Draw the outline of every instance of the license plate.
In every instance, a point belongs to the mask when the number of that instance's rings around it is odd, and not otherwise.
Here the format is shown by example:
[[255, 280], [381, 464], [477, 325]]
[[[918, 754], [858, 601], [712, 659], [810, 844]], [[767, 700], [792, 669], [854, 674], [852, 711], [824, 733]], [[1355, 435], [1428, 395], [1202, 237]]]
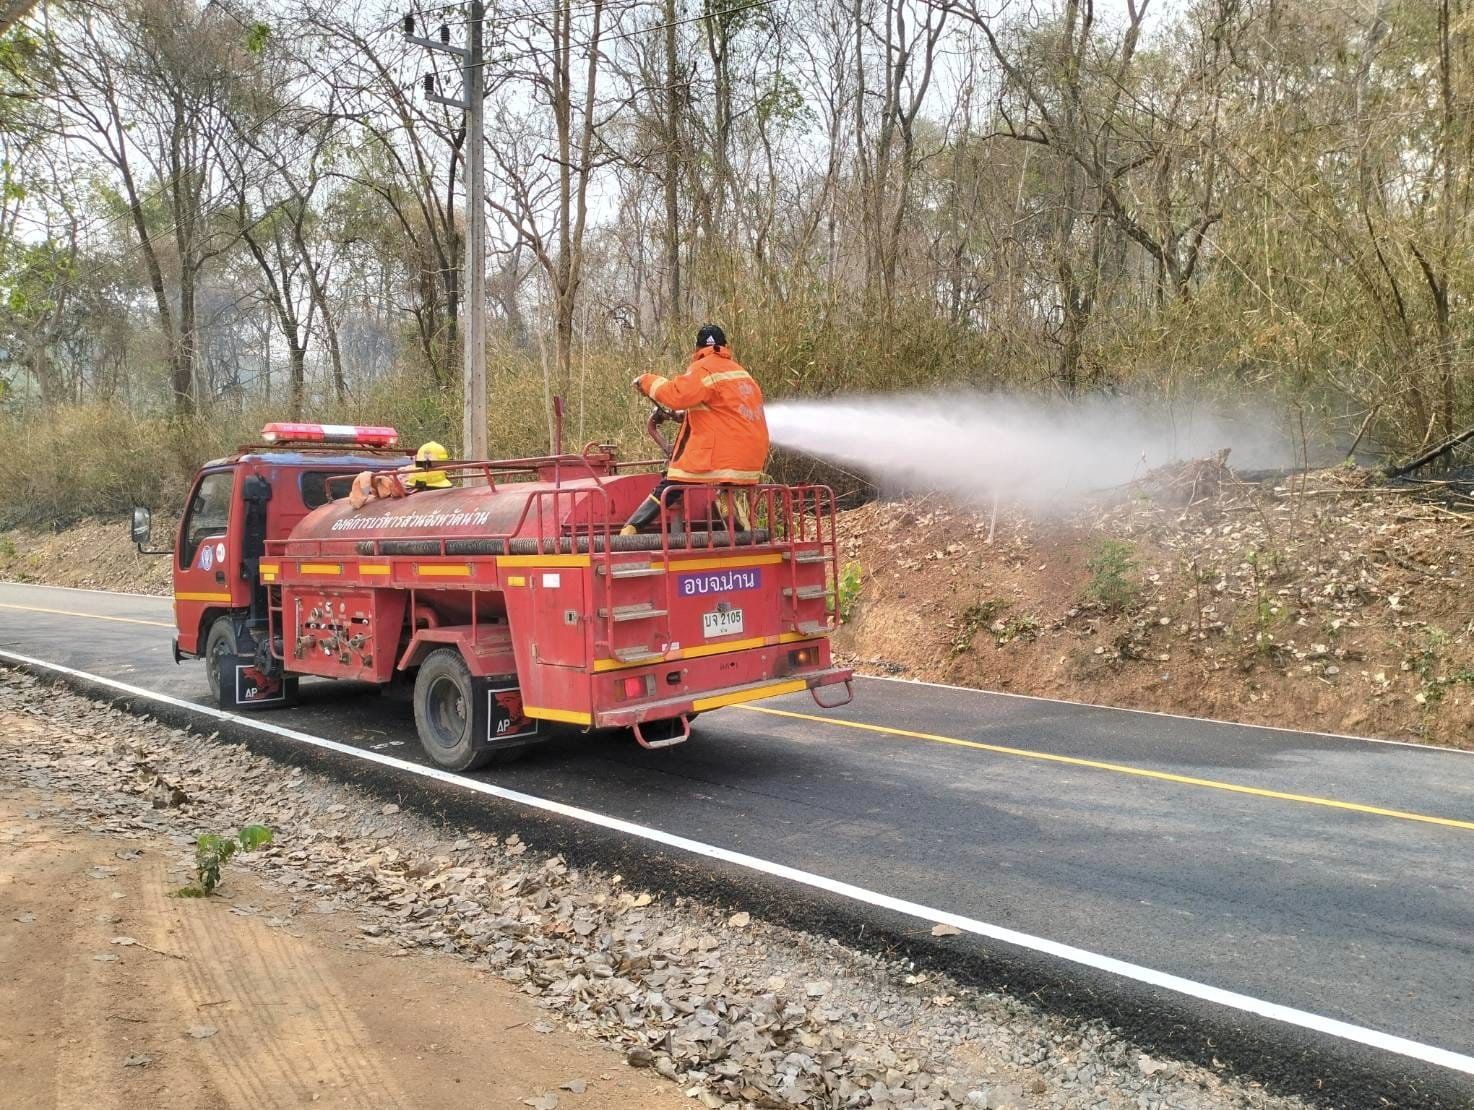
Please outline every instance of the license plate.
[[724, 611], [711, 611], [703, 614], [703, 633], [705, 638], [713, 638], [742, 633], [744, 629], [743, 610], [739, 608], [734, 608]]

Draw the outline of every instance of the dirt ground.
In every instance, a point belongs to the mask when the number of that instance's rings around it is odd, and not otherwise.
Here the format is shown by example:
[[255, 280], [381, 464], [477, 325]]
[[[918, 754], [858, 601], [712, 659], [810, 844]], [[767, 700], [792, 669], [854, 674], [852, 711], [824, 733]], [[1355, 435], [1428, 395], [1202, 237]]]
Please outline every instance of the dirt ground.
[[[230, 870], [220, 897], [187, 900], [168, 896], [186, 881], [174, 843], [86, 834], [56, 818], [61, 798], [0, 781], [0, 1014], [0, 1084], [13, 1107], [184, 1108], [303, 1106], [565, 1108], [685, 1107], [691, 1104], [674, 1086], [628, 1067], [613, 1049], [559, 1030], [542, 1033], [544, 1013], [504, 981], [461, 961], [372, 947], [333, 915], [284, 916], [283, 896], [244, 869]], [[21, 723], [7, 716], [2, 727], [14, 731]]]
[[1418, 499], [1406, 490], [1360, 489], [1346, 475], [1329, 471], [1279, 488], [1250, 486], [1231, 479], [1195, 486], [1186, 505], [1158, 485], [1047, 520], [962, 507], [937, 499], [872, 504], [841, 514], [841, 563], [861, 578], [848, 621], [835, 638], [836, 651], [862, 671], [1131, 708], [1465, 747], [1474, 745], [1474, 515]]
[[[171, 593], [171, 562], [167, 556], [141, 556], [130, 541], [127, 520], [87, 520], [60, 532], [17, 529], [0, 532], [0, 580], [36, 583], [81, 588], [164, 595]], [[168, 547], [168, 526], [155, 527], [155, 542]]]

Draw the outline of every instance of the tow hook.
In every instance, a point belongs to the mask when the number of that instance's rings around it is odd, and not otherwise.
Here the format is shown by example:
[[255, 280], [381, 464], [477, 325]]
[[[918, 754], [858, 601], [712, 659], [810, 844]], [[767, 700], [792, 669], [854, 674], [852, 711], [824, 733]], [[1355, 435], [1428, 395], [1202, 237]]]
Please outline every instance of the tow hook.
[[818, 686], [811, 687], [810, 691], [814, 701], [819, 707], [827, 709], [837, 708], [850, 703], [853, 699], [853, 691], [852, 680], [846, 679], [843, 683], [844, 695], [843, 699], [828, 700], [820, 695], [820, 690], [830, 688]]
[[[640, 745], [647, 749], [657, 749], [673, 746], [684, 742], [691, 737], [690, 717], [683, 714], [678, 717], [657, 722], [646, 722], [646, 726], [653, 725], [657, 736], [649, 739], [645, 736], [640, 722], [636, 722], [631, 726], [635, 738]], [[661, 735], [667, 732], [671, 735]]]

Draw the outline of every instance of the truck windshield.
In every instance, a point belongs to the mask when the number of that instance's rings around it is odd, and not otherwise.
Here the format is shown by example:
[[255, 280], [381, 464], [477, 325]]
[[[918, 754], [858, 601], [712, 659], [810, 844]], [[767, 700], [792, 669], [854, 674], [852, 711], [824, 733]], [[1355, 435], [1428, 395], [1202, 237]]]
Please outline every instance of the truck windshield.
[[180, 548], [179, 561], [181, 568], [191, 567], [201, 541], [208, 537], [225, 533], [228, 527], [234, 471], [223, 471], [204, 475], [190, 504], [183, 532], [183, 543]]

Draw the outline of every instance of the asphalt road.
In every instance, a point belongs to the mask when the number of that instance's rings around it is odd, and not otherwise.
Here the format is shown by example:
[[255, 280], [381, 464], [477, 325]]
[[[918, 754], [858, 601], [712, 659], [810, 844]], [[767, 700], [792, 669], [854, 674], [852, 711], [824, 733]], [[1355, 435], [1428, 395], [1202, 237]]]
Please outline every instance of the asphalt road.
[[[515, 790], [577, 806], [1108, 957], [1457, 1053], [1474, 1055], [1474, 754], [1152, 715], [879, 679], [858, 681], [853, 705], [826, 712], [801, 695], [705, 715], [691, 743], [650, 753], [617, 735], [567, 735], [515, 765], [477, 776]], [[172, 663], [169, 600], [0, 583], [0, 648], [204, 703], [203, 665]], [[302, 707], [268, 717], [306, 732], [421, 762], [409, 706], [362, 687], [304, 681]], [[1357, 1048], [1361, 1063], [1388, 1076], [1394, 1105], [1474, 1105], [1474, 1087], [1458, 1072]], [[1036, 971], [1049, 956], [985, 945], [997, 981], [1014, 959]], [[1298, 1034], [1291, 1047], [1312, 1074], [1322, 1039]], [[1241, 1032], [1258, 1019], [1218, 1015]], [[1332, 1102], [1354, 1106], [1357, 1092], [1342, 1090]], [[1276, 1024], [1260, 1021], [1266, 1041], [1280, 1038]], [[1108, 975], [1090, 989], [1110, 991]]]

